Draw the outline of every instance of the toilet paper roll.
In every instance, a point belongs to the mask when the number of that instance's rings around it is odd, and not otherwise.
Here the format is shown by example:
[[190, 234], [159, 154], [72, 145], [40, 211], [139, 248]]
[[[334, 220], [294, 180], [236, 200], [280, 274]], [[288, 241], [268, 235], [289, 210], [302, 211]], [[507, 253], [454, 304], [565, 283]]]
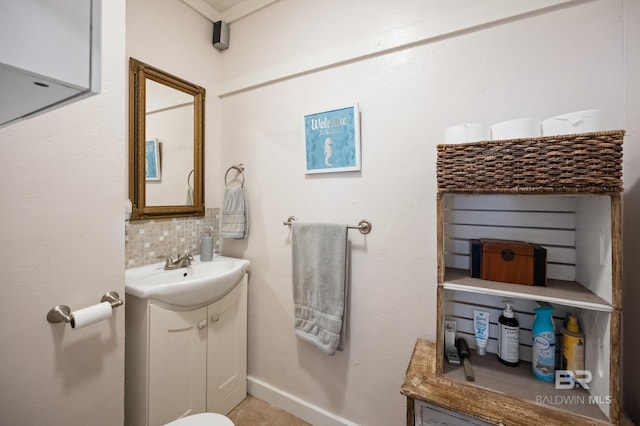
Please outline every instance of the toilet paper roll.
[[75, 329], [79, 329], [96, 323], [102, 320], [110, 318], [112, 314], [112, 308], [110, 302], [102, 302], [102, 303], [78, 310], [71, 313], [71, 326]]
[[452, 143], [463, 143], [481, 141], [490, 139], [490, 134], [489, 127], [480, 123], [462, 123], [448, 127], [445, 131], [445, 143], [449, 144]]
[[535, 118], [519, 118], [498, 123], [491, 126], [491, 137], [493, 140], [521, 138], [538, 137], [542, 136], [541, 121]]
[[544, 137], [545, 136], [571, 134], [593, 132], [604, 130], [604, 110], [593, 109], [591, 110], [577, 111], [552, 117], [542, 122], [542, 129]]

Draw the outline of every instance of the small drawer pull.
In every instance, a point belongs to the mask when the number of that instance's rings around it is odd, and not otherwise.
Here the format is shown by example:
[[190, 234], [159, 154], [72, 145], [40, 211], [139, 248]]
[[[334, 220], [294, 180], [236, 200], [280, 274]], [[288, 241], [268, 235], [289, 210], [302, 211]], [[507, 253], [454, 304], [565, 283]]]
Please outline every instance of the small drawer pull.
[[203, 320], [198, 323], [198, 328], [200, 329], [204, 329], [207, 325], [207, 321], [205, 320], [207, 319]]
[[220, 319], [220, 317], [218, 313], [216, 313], [211, 317], [211, 321], [215, 323], [216, 322]]

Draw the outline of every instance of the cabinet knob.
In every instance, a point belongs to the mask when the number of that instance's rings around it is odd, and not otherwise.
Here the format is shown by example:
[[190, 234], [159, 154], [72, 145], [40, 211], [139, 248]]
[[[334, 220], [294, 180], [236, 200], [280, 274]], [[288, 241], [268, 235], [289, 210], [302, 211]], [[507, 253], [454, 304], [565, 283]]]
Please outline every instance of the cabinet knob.
[[205, 320], [207, 319], [203, 320], [198, 323], [198, 328], [200, 329], [204, 329], [207, 325], [207, 321]]
[[216, 313], [212, 315], [211, 320], [211, 321], [215, 323], [216, 322], [220, 319], [220, 315], [217, 313]]

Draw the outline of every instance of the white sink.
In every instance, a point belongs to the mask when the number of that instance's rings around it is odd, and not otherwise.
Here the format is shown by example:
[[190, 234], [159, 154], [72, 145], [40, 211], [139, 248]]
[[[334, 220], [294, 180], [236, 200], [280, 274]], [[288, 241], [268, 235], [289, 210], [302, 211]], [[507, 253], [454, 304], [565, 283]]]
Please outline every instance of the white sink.
[[250, 264], [249, 260], [219, 256], [215, 256], [212, 261], [202, 262], [198, 256], [194, 256], [191, 266], [172, 270], [164, 270], [164, 262], [125, 270], [125, 290], [127, 294], [146, 299], [150, 298], [157, 299], [168, 304], [180, 306], [190, 306], [207, 303], [217, 299], [224, 295], [234, 287], [240, 280]]

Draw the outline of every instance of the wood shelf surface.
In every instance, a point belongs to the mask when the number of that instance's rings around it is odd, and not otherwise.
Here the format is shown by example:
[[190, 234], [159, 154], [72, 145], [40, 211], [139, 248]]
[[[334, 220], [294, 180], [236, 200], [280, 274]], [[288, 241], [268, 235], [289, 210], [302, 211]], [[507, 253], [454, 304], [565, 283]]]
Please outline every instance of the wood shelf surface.
[[472, 351], [470, 361], [474, 372], [475, 382], [466, 381], [463, 368], [449, 365], [445, 363], [443, 376], [467, 385], [493, 390], [517, 399], [545, 405], [550, 405], [557, 408], [603, 421], [608, 420], [597, 405], [597, 399], [590, 399], [590, 395], [587, 390], [581, 388], [569, 389], [555, 389], [555, 384], [541, 381], [533, 377], [532, 364], [521, 360], [518, 367], [508, 367], [499, 362], [496, 355], [491, 353], [481, 356]]
[[446, 268], [444, 281], [441, 285], [446, 289], [463, 291], [541, 301], [592, 310], [610, 312], [614, 310], [613, 306], [609, 303], [578, 283], [571, 281], [549, 279], [546, 286], [532, 286], [504, 283], [469, 277], [469, 270], [450, 268]]
[[[528, 426], [534, 424], [549, 426], [554, 425], [611, 425], [596, 404], [590, 404], [588, 393], [582, 389], [568, 390], [556, 390], [553, 384], [538, 381], [532, 377], [530, 365], [524, 363], [516, 368], [501, 365], [494, 356], [489, 355], [482, 357], [472, 354], [471, 361], [476, 380], [472, 382], [465, 381], [463, 367], [446, 367], [443, 375], [436, 374], [436, 344], [425, 339], [418, 339], [405, 375], [405, 381], [401, 388], [401, 393], [409, 398], [416, 399], [475, 417], [496, 424], [503, 424]], [[586, 404], [555, 404], [560, 401], [581, 402], [583, 397]], [[560, 399], [556, 400], [554, 395], [560, 395]]]

